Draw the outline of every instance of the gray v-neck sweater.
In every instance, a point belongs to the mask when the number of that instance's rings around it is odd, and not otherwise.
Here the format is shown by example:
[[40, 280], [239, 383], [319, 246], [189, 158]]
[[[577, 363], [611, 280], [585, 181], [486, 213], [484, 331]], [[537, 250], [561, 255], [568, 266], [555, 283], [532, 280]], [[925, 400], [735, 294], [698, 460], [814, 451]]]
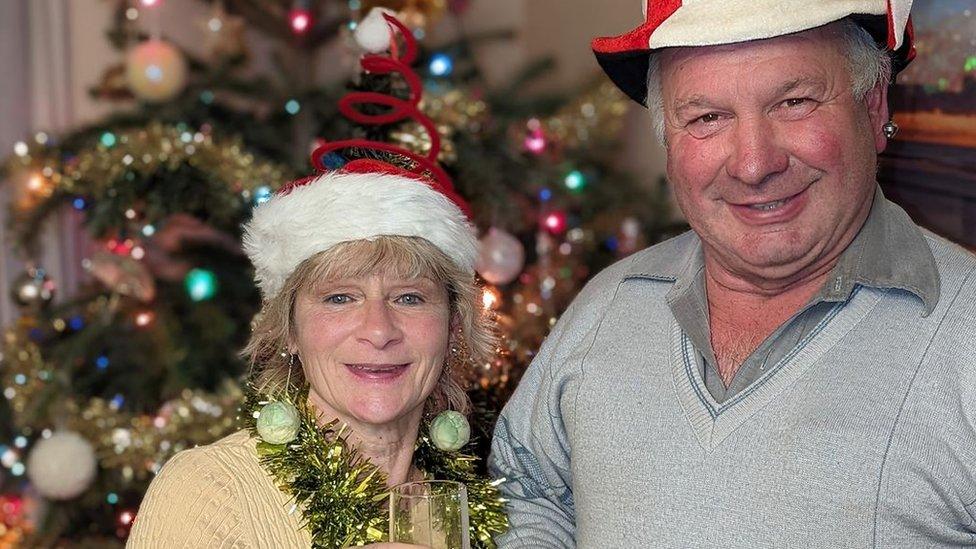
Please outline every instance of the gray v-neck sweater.
[[511, 531], [500, 540], [500, 547], [682, 548], [697, 547], [783, 548], [952, 547], [976, 545], [976, 257], [930, 233], [923, 234], [940, 272], [941, 297], [930, 315], [917, 295], [901, 290], [858, 286], [846, 301], [839, 303], [784, 357], [741, 393], [719, 405], [711, 398], [694, 363], [693, 348], [665, 303], [673, 278], [632, 276], [688, 255], [699, 241], [689, 233], [636, 255], [599, 275], [581, 294], [556, 326], [503, 412], [495, 434], [491, 466], [509, 503]]

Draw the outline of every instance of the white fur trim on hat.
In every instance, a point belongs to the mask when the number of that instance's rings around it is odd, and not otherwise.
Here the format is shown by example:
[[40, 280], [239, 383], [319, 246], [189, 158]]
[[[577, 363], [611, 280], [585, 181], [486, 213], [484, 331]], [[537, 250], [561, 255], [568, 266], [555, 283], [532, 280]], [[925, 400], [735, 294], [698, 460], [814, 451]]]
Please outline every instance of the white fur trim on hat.
[[473, 274], [477, 253], [476, 231], [459, 207], [444, 195], [421, 181], [402, 176], [386, 174], [330, 172], [304, 185], [296, 186], [288, 194], [276, 195], [254, 209], [252, 219], [244, 225], [243, 248], [256, 268], [256, 280], [265, 298], [270, 299], [280, 291], [286, 280], [302, 261], [339, 243], [393, 235], [422, 237], [438, 247], [460, 267]]

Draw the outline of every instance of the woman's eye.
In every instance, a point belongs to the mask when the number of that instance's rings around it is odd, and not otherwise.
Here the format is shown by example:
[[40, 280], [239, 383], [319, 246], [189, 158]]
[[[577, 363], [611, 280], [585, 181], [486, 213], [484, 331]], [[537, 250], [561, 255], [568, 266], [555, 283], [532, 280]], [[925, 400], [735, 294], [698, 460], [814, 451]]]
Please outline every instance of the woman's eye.
[[397, 302], [401, 304], [408, 305], [415, 305], [423, 303], [423, 299], [420, 295], [416, 294], [404, 294], [397, 298]]
[[352, 301], [351, 297], [345, 294], [334, 294], [325, 297], [323, 301], [328, 304], [339, 305], [348, 303]]

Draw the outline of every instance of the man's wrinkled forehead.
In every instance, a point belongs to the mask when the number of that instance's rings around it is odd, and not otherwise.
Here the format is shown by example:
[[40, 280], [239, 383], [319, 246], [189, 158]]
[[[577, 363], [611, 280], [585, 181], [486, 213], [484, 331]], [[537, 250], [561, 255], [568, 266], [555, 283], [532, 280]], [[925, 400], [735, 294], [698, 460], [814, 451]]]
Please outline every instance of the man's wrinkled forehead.
[[840, 30], [840, 23], [836, 22], [823, 26], [791, 34], [758, 40], [710, 46], [685, 46], [673, 48], [666, 48], [654, 54], [661, 69], [666, 72], [668, 68], [695, 60], [704, 60], [710, 55], [734, 52], [742, 56], [743, 61], [772, 45], [783, 45], [782, 50], [787, 52], [800, 44], [813, 44], [823, 46], [825, 50], [833, 48], [836, 52], [841, 52], [843, 48], [843, 34]]

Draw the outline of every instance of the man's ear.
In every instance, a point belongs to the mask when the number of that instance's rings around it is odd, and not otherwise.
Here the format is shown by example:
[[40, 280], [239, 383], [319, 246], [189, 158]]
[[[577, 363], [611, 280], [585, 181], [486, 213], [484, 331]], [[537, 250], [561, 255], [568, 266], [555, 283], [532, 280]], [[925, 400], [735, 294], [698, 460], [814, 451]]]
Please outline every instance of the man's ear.
[[877, 152], [879, 154], [885, 150], [888, 140], [883, 131], [883, 126], [890, 120], [890, 116], [887, 97], [889, 85], [885, 82], [879, 82], [869, 91], [865, 97], [865, 101]]

